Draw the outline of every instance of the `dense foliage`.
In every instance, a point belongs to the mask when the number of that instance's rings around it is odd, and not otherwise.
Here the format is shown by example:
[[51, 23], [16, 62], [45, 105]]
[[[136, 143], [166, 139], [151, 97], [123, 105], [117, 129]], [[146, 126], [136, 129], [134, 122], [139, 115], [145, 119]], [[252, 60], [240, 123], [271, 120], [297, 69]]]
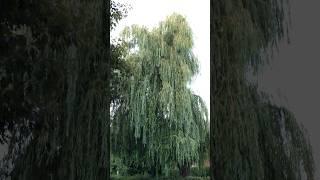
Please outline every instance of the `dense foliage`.
[[[213, 90], [211, 94], [213, 105], [210, 127], [210, 143], [211, 175], [217, 180], [226, 180], [235, 179], [239, 180], [274, 179], [288, 179], [292, 180], [301, 179], [301, 171], [306, 173], [307, 179], [313, 179], [313, 161], [311, 151], [305, 136], [300, 127], [290, 113], [282, 108], [262, 104], [267, 100], [258, 94], [254, 85], [248, 85], [246, 74], [249, 69], [257, 70], [266, 62], [268, 55], [286, 33], [288, 29], [288, 5], [286, 1], [280, 0], [213, 0], [211, 4], [212, 17], [211, 22], [211, 34], [212, 54], [211, 78], [213, 85]], [[284, 113], [283, 118], [276, 117], [280, 112]], [[290, 138], [281, 134], [283, 130]]]
[[168, 174], [170, 168], [178, 166], [183, 172], [180, 174], [186, 174], [191, 164], [199, 160], [201, 145], [204, 144], [208, 130], [207, 110], [203, 101], [198, 95], [193, 94], [188, 86], [191, 82], [192, 78], [198, 71], [198, 62], [192, 51], [193, 42], [191, 30], [183, 16], [177, 14], [173, 14], [151, 31], [144, 27], [140, 27], [135, 25], [124, 30], [122, 35], [123, 41], [126, 46], [125, 58], [131, 69], [128, 79], [128, 83], [124, 84], [124, 89], [126, 89], [124, 101], [114, 108], [115, 113], [112, 128], [115, 133], [113, 143], [118, 148], [118, 152], [122, 152], [128, 161], [150, 169], [154, 168], [157, 173], [163, 173]]
[[[0, 144], [7, 144], [10, 149], [0, 165], [0, 179], [8, 178], [15, 179], [107, 179], [109, 175], [109, 112], [110, 102], [112, 107], [112, 162], [119, 165], [121, 171], [128, 172], [128, 167], [133, 174], [145, 169], [152, 174], [161, 173], [170, 174], [169, 169], [178, 166], [182, 175], [186, 175], [191, 164], [205, 158], [206, 144], [208, 140], [207, 111], [202, 99], [191, 91], [189, 87], [191, 79], [198, 71], [197, 60], [192, 53], [191, 49], [193, 45], [191, 30], [184, 17], [176, 14], [170, 16], [151, 31], [143, 27], [133, 26], [125, 30], [121, 41], [112, 43], [109, 49], [108, 24], [112, 30], [121, 18], [125, 16], [127, 8], [119, 3], [104, 1], [27, 0], [23, 1], [3, 0], [0, 7], [0, 113]], [[313, 180], [313, 162], [311, 148], [303, 130], [288, 110], [272, 105], [267, 98], [257, 92], [255, 85], [248, 84], [245, 75], [249, 68], [257, 69], [265, 62], [263, 58], [270, 47], [276, 46], [287, 30], [287, 3], [282, 0], [213, 0], [211, 6], [213, 15], [211, 29], [212, 55], [213, 111], [210, 128], [212, 176], [217, 180], [231, 179], [248, 180], [264, 179], [289, 180], [301, 179], [305, 175], [309, 180]], [[107, 18], [110, 13], [111, 19]]]
[[1, 92], [0, 96], [1, 106], [1, 116], [0, 121], [1, 143], [6, 142], [9, 146], [9, 151], [2, 163], [1, 178], [11, 177], [11, 179], [106, 179], [109, 175], [109, 124], [109, 82], [109, 39], [108, 31], [110, 1], [63, 1], [59, 0], [49, 1], [40, 0], [36, 1], [6, 1], [1, 1], [1, 61], [0, 72]]

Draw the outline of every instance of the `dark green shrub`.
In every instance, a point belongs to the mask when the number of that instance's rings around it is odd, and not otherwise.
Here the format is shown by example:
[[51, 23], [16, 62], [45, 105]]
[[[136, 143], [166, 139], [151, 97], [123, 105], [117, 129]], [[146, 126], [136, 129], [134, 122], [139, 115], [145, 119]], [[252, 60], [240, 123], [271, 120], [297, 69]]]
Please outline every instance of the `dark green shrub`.
[[111, 168], [110, 166], [111, 170], [111, 174], [114, 175], [127, 175], [128, 168], [122, 161], [119, 157], [115, 156], [111, 156]]

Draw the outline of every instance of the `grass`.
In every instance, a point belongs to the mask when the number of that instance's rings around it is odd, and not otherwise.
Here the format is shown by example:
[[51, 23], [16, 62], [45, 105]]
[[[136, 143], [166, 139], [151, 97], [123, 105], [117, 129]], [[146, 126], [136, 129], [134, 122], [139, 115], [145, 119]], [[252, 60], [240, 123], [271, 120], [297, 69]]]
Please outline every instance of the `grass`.
[[179, 175], [179, 171], [177, 168], [173, 169], [170, 170], [167, 177], [163, 176], [157, 177], [153, 177], [146, 173], [138, 174], [118, 174], [120, 175], [112, 174], [111, 176], [111, 180], [156, 180], [209, 180], [209, 167], [197, 168], [199, 167], [192, 167], [190, 170], [190, 176], [188, 176], [184, 178]]
[[178, 180], [208, 180], [211, 178], [207, 177], [203, 177], [189, 176], [185, 177], [187, 178], [179, 177], [161, 177], [151, 177], [147, 175], [135, 175], [133, 176], [113, 176], [112, 175], [111, 180], [150, 180], [154, 179], [159, 180], [173, 180], [171, 179]]

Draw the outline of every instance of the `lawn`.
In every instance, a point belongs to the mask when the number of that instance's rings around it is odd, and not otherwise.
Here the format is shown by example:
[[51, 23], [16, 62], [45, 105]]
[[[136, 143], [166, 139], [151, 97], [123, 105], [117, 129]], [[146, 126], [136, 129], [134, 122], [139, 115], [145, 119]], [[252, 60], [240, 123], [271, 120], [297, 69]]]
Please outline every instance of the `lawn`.
[[154, 179], [161, 180], [173, 180], [171, 179], [178, 180], [208, 180], [211, 178], [207, 177], [203, 177], [189, 176], [185, 177], [187, 178], [173, 176], [169, 177], [151, 177], [147, 175], [135, 175], [133, 176], [113, 176], [112, 175], [111, 180], [150, 180]]

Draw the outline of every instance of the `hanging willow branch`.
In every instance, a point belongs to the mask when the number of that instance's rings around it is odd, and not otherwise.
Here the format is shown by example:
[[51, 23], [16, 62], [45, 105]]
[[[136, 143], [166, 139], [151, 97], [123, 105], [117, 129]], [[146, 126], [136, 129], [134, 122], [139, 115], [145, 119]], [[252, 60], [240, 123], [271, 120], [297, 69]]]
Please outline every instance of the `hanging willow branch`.
[[207, 110], [201, 98], [191, 92], [187, 85], [191, 82], [191, 78], [198, 72], [198, 62], [192, 51], [193, 43], [191, 30], [183, 16], [177, 14], [173, 14], [151, 31], [144, 27], [140, 27], [135, 25], [124, 30], [122, 37], [124, 42], [128, 44], [126, 60], [132, 66], [132, 72], [129, 82], [127, 93], [127, 111], [123, 105], [115, 116], [121, 122], [124, 117], [133, 131], [136, 141], [140, 141], [150, 161], [146, 162], [151, 166], [167, 169], [174, 164], [185, 164], [197, 161], [199, 157], [200, 143], [204, 142], [208, 130], [207, 123]]
[[[26, 180], [31, 179], [52, 179], [81, 180], [108, 179], [108, 164], [109, 160], [108, 137], [109, 126], [108, 121], [109, 116], [108, 83], [108, 66], [107, 45], [109, 41], [107, 33], [108, 23], [109, 1], [81, 1], [77, 0], [71, 1], [41, 1], [28, 1], [7, 3], [14, 10], [19, 9], [18, 15], [24, 18], [7, 18], [9, 24], [7, 28], [23, 26], [27, 28], [27, 34], [22, 36], [22, 41], [26, 36], [26, 43], [18, 43], [20, 54], [7, 55], [6, 60], [14, 62], [19, 60], [25, 64], [30, 63], [26, 68], [23, 93], [19, 98], [25, 99], [33, 105], [28, 111], [35, 111], [36, 122], [30, 134], [29, 141], [17, 157], [13, 159], [12, 166], [7, 175], [12, 179]], [[7, 37], [15, 36], [12, 32], [8, 32]], [[24, 117], [27, 121], [29, 116]], [[16, 22], [16, 19], [22, 20]]]
[[[264, 64], [263, 53], [277, 45], [288, 29], [287, 23], [288, 3], [282, 0], [214, 0], [211, 4], [213, 18], [211, 23], [212, 63], [211, 69], [212, 73], [213, 93], [211, 94], [213, 102], [213, 113], [210, 125], [210, 141], [211, 175], [217, 180], [226, 180], [235, 179], [239, 180], [274, 179], [301, 179], [300, 172], [300, 161], [302, 161], [308, 179], [313, 179], [313, 163], [311, 151], [304, 135], [289, 111], [276, 107], [268, 107], [268, 105], [260, 105], [264, 101], [261, 95], [257, 95], [256, 89], [248, 85], [245, 76], [248, 67], [253, 67], [256, 71]], [[287, 146], [283, 144], [285, 138], [279, 133], [284, 127], [279, 125], [282, 117], [285, 121], [285, 131], [294, 137], [288, 141], [294, 146]], [[285, 112], [285, 116], [276, 117], [277, 112]], [[298, 153], [286, 154], [285, 151]]]

